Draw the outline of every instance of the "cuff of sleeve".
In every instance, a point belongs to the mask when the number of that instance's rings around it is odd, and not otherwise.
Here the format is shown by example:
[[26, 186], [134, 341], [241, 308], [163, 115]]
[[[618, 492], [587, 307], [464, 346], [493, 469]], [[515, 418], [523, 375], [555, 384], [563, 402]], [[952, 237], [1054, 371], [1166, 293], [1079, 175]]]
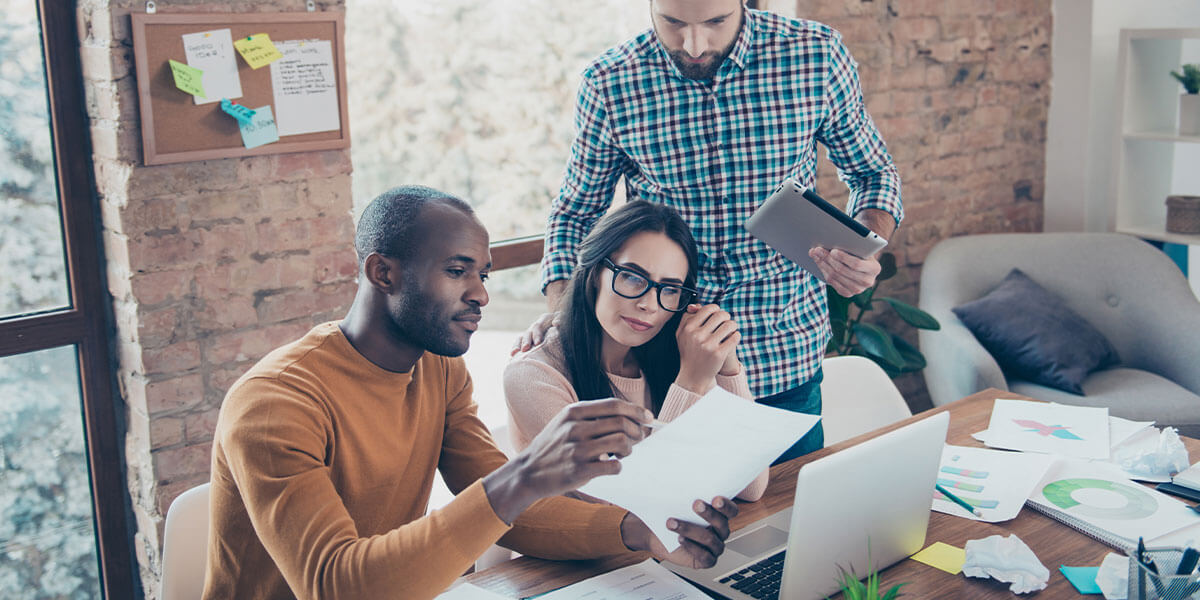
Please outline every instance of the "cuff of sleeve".
[[748, 399], [753, 399], [748, 383], [744, 366], [742, 370], [736, 374], [730, 376], [716, 375], [716, 384], [723, 389], [738, 396]]
[[659, 413], [658, 420], [668, 423], [682, 414], [699, 400], [700, 395], [686, 389], [678, 385], [673, 383], [670, 387], [664, 400], [662, 408]]
[[541, 265], [541, 290], [544, 295], [547, 286], [551, 283], [555, 281], [568, 279], [574, 267], [572, 260], [567, 255], [560, 253], [547, 253], [543, 258]]
[[495, 512], [487, 495], [481, 478], [473, 483], [457, 495], [453, 500], [437, 512], [437, 517], [457, 526], [451, 525], [451, 529], [470, 533], [460, 537], [456, 546], [468, 562], [473, 562], [480, 556], [506, 532], [511, 529]]

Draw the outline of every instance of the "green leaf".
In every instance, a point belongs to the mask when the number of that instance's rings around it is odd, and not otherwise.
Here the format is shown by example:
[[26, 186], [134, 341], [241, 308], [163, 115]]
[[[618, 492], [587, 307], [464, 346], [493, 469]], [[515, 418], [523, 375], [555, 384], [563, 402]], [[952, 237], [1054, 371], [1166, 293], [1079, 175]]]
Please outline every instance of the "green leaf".
[[889, 297], [879, 298], [889, 304], [906, 323], [920, 329], [933, 330], [940, 330], [940, 323], [930, 314], [918, 308], [897, 299]]
[[830, 322], [832, 335], [831, 342], [834, 346], [835, 350], [839, 349], [839, 345], [845, 338], [847, 327], [847, 323], [845, 319], [839, 318], [831, 318]]
[[829, 312], [831, 319], [835, 318], [839, 318], [844, 321], [848, 319], [848, 313], [851, 302], [848, 298], [842, 296], [836, 292], [832, 286], [827, 286], [827, 301]]
[[902, 369], [906, 363], [892, 342], [892, 336], [880, 327], [872, 324], [859, 322], [851, 327], [859, 345], [870, 355], [882, 359], [897, 369]]
[[893, 344], [906, 362], [901, 372], [912, 372], [921, 370], [927, 366], [926, 359], [920, 351], [900, 336], [893, 334], [892, 340]]
[[879, 262], [881, 266], [881, 271], [876, 278], [877, 282], [887, 280], [895, 276], [898, 272], [895, 255], [889, 252], [884, 252], [879, 257]]
[[870, 287], [852, 298], [853, 303], [859, 307], [862, 311], [870, 310], [872, 298], [875, 289], [874, 287]]

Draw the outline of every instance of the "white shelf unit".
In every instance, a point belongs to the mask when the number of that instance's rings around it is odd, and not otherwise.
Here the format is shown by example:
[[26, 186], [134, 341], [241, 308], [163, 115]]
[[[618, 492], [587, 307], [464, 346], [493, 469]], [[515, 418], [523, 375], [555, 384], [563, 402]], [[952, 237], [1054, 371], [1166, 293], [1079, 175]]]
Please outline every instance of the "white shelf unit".
[[[1118, 56], [1116, 152], [1110, 190], [1110, 229], [1148, 239], [1190, 245], [1200, 244], [1200, 235], [1176, 234], [1166, 232], [1166, 196], [1181, 191], [1172, 189], [1176, 166], [1176, 152], [1181, 145], [1200, 144], [1200, 136], [1185, 136], [1178, 133], [1179, 98], [1184, 89], [1168, 72], [1180, 69], [1181, 62], [1200, 62], [1184, 59], [1185, 40], [1200, 40], [1200, 29], [1122, 29]], [[1200, 171], [1198, 164], [1183, 167], [1191, 171]], [[1200, 190], [1186, 190], [1197, 195]]]

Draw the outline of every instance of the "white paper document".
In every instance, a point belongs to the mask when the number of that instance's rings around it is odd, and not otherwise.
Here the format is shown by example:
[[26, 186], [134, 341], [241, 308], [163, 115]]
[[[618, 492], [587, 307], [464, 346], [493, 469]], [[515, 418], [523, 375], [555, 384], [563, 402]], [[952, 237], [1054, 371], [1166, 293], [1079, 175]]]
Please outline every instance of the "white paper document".
[[997, 399], [994, 404], [988, 429], [985, 434], [985, 443], [992, 447], [1092, 459], [1108, 459], [1110, 455], [1109, 417], [1107, 408], [1086, 407], [1017, 400]]
[[708, 596], [651, 559], [641, 563], [606, 573], [560, 589], [538, 597], [538, 600], [709, 600]]
[[934, 493], [933, 510], [970, 519], [995, 523], [1009, 520], [1017, 516], [1034, 488], [1055, 459], [1047, 455], [946, 445], [943, 451], [937, 479], [938, 484], [980, 511], [982, 516], [975, 516], [937, 492]]
[[1107, 463], [1061, 458], [1049, 469], [1030, 496], [1031, 501], [1059, 511], [1099, 529], [1133, 541], [1143, 536], [1149, 543], [1167, 534], [1200, 523], [1200, 517], [1181, 501], [1126, 479], [1118, 466]]
[[297, 40], [276, 42], [276, 47], [284, 57], [270, 64], [274, 101], [275, 117], [279, 136], [285, 136], [340, 129], [339, 98], [331, 42], [326, 40]]
[[241, 98], [243, 94], [237, 69], [236, 54], [233, 46], [230, 28], [181, 35], [187, 64], [203, 71], [202, 84], [206, 97], [193, 96], [195, 104], [199, 105], [219, 101], [224, 98], [231, 99]]
[[632, 453], [623, 459], [621, 472], [617, 475], [597, 477], [580, 488], [580, 492], [612, 503], [629, 510], [641, 519], [671, 552], [679, 546], [678, 535], [665, 527], [671, 517], [703, 525], [704, 521], [692, 510], [692, 503], [697, 499], [708, 501], [717, 496], [732, 498], [819, 421], [819, 416], [792, 412], [763, 405], [738, 397], [718, 387], [714, 388], [683, 414], [634, 446]]
[[463, 583], [437, 596], [434, 600], [513, 600], [510, 598], [468, 583]]

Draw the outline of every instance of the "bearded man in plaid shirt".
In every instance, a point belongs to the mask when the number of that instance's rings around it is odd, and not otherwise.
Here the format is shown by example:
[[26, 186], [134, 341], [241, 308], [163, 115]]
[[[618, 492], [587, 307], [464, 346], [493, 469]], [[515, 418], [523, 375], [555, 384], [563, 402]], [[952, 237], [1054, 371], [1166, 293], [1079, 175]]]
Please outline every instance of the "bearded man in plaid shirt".
[[[739, 353], [755, 395], [760, 403], [820, 415], [821, 359], [830, 336], [825, 284], [747, 233], [742, 224], [787, 176], [810, 188], [814, 184], [819, 141], [850, 190], [848, 213], [887, 240], [902, 218], [900, 180], [883, 140], [865, 109], [856, 65], [837, 32], [825, 25], [745, 8], [739, 0], [648, 0], [653, 28], [597, 57], [584, 71], [576, 108], [576, 134], [562, 187], [551, 208], [542, 267], [543, 290], [553, 312], [576, 261], [576, 246], [610, 207], [617, 182], [624, 177], [626, 197], [666, 203], [679, 211], [692, 229], [700, 250], [699, 300], [718, 303], [738, 324], [742, 337]], [[839, 250], [813, 249], [810, 253], [828, 283], [843, 296], [851, 296], [873, 285], [881, 267], [876, 259], [860, 259]], [[514, 345], [514, 352], [537, 345], [556, 316], [552, 311], [538, 319]], [[786, 460], [823, 447], [823, 430], [817, 426], [778, 460]]]

